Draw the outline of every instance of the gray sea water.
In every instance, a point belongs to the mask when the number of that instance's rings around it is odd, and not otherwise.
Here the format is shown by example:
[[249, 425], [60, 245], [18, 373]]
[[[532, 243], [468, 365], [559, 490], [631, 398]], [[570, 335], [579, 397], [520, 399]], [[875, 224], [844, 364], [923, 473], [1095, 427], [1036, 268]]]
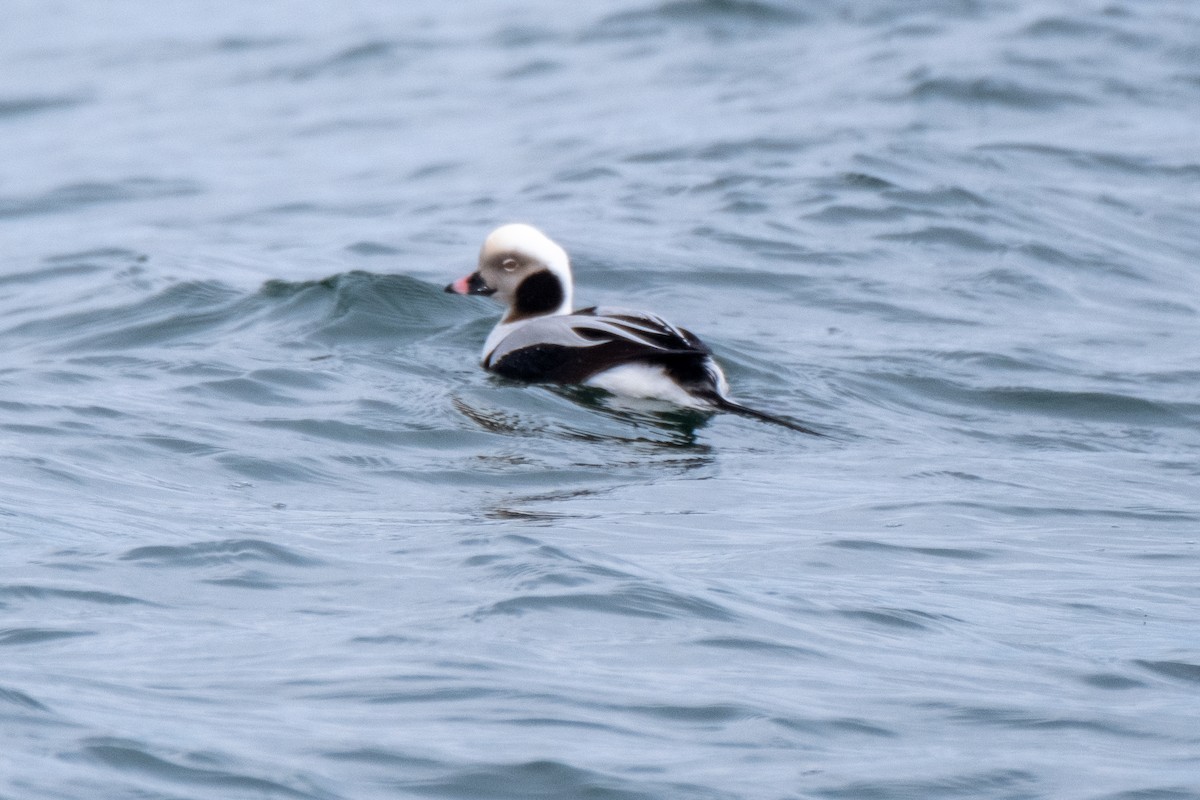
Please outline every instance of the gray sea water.
[[[650, 0], [423, 3], [5, 0], [0, 46], [0, 799], [698, 798], [1067, 798], [1200, 799], [1200, 12], [1193, 0]], [[729, 415], [703, 419], [503, 382], [477, 368], [478, 350], [499, 309], [440, 289], [471, 269], [485, 233], [510, 220], [537, 224], [573, 253], [580, 303], [648, 308], [696, 331], [717, 351], [740, 400], [821, 428], [823, 440]]]

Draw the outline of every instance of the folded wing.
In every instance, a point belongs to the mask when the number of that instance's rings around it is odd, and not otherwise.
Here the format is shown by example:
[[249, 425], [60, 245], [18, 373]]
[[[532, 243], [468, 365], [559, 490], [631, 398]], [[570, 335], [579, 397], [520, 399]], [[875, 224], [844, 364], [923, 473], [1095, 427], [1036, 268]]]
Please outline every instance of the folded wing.
[[531, 320], [506, 337], [487, 357], [483, 366], [505, 377], [531, 382], [582, 383], [594, 375], [622, 364], [643, 363], [660, 366], [680, 383], [702, 389], [713, 384], [710, 351], [693, 333], [670, 324], [656, 315], [613, 308], [589, 308], [567, 315], [547, 316]]

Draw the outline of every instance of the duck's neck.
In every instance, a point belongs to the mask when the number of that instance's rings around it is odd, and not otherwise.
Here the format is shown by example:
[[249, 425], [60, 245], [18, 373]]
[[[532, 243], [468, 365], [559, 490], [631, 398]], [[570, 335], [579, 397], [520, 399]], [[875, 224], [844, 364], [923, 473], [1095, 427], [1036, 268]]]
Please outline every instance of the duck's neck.
[[515, 323], [522, 320], [540, 316], [571, 313], [572, 307], [572, 288], [570, 279], [565, 280], [547, 268], [534, 273], [525, 278], [516, 289], [509, 308], [502, 320], [502, 324]]

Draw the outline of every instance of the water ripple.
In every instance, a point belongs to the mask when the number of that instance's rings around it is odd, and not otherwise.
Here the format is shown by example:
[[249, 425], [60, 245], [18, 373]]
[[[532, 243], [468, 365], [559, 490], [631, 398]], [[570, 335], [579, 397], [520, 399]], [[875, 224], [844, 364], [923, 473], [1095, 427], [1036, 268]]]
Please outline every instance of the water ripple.
[[30, 585], [0, 585], [0, 598], [9, 598], [21, 600], [39, 600], [58, 599], [105, 605], [154, 605], [147, 601], [131, 596], [100, 591], [56, 588]]
[[865, 539], [840, 539], [824, 543], [828, 546], [842, 549], [899, 553], [907, 552], [937, 558], [973, 561], [991, 558], [992, 554], [987, 551], [971, 549], [896, 545], [889, 543]]
[[722, 621], [733, 621], [739, 616], [715, 602], [657, 587], [642, 585], [628, 585], [605, 592], [593, 593], [569, 593], [542, 595], [524, 595], [499, 601], [477, 611], [475, 616], [510, 615], [522, 615], [535, 612], [553, 612], [563, 610], [583, 611], [653, 619], [691, 618]]
[[886, 628], [914, 631], [924, 631], [932, 629], [928, 622], [939, 620], [938, 616], [917, 610], [909, 609], [890, 609], [869, 608], [865, 609], [844, 609], [837, 612], [840, 616], [850, 619], [862, 621]]
[[973, 724], [1003, 727], [1034, 731], [1078, 731], [1126, 738], [1141, 739], [1157, 737], [1157, 733], [1134, 730], [1107, 720], [1093, 719], [1056, 715], [1022, 709], [991, 707], [962, 707], [955, 710], [953, 718]]
[[255, 561], [290, 566], [310, 566], [320, 563], [318, 560], [277, 544], [253, 539], [231, 539], [227, 540], [199, 542], [179, 546], [165, 545], [143, 546], [131, 549], [121, 556], [122, 560], [135, 561], [155, 566], [176, 567], [187, 567]]
[[1040, 782], [1035, 774], [1024, 770], [1009, 769], [979, 772], [923, 779], [882, 781], [857, 781], [841, 786], [818, 789], [814, 794], [820, 797], [850, 800], [883, 800], [887, 798], [951, 798], [991, 796], [1009, 798], [1020, 798], [1038, 796], [1036, 789]]
[[1087, 685], [1106, 690], [1115, 690], [1119, 691], [1131, 689], [1144, 688], [1147, 684], [1141, 681], [1122, 675], [1110, 673], [1096, 673], [1084, 676], [1080, 679]]
[[1047, 112], [1090, 103], [1087, 98], [1078, 94], [1031, 86], [1012, 80], [999, 80], [992, 78], [979, 78], [971, 79], [940, 77], [927, 77], [916, 81], [908, 97], [917, 100], [944, 100], [971, 106], [994, 104], [1035, 111]]
[[[562, 762], [542, 760], [522, 763], [498, 764], [488, 769], [465, 769], [443, 778], [403, 784], [403, 788], [420, 795], [474, 800], [485, 797], [501, 800], [525, 800], [529, 798], [577, 797], [600, 798], [615, 800], [649, 800], [663, 795], [652, 794], [636, 788], [637, 784], [592, 770], [578, 768]], [[685, 787], [679, 787], [681, 793], [675, 796], [682, 798], [696, 797]], [[701, 796], [714, 797], [707, 793]]]
[[0, 646], [15, 646], [37, 644], [85, 636], [93, 635], [94, 632], [69, 630], [34, 628], [9, 628], [0, 630]]
[[0, 218], [14, 218], [37, 215], [72, 213], [91, 206], [134, 201], [156, 200], [200, 194], [204, 189], [198, 182], [184, 179], [170, 179], [151, 177], [133, 177], [115, 182], [87, 182], [64, 185], [40, 195], [21, 197], [0, 197]]
[[782, 3], [761, 2], [757, 0], [676, 0], [659, 4], [652, 9], [620, 12], [605, 17], [587, 32], [585, 39], [627, 39], [656, 35], [677, 27], [694, 28], [716, 37], [748, 36], [806, 22], [807, 16], [793, 7]]
[[224, 792], [251, 792], [263, 797], [288, 797], [322, 800], [333, 796], [323, 792], [298, 789], [281, 782], [227, 770], [191, 766], [157, 756], [136, 742], [118, 739], [98, 738], [84, 744], [83, 752], [89, 757], [122, 773], [144, 776], [174, 784], [207, 787]]
[[908, 398], [906, 402], [922, 405], [927, 402], [939, 402], [965, 409], [990, 408], [1001, 411], [1106, 423], [1190, 428], [1195, 425], [1200, 409], [1191, 404], [1160, 402], [1137, 396], [1103, 391], [1074, 391], [1028, 387], [1004, 387], [982, 388], [972, 387], [949, 379], [924, 376], [877, 374], [876, 378], [886, 381], [893, 389], [893, 399]]
[[1133, 663], [1160, 676], [1195, 683], [1200, 683], [1200, 664], [1177, 661], [1160, 661], [1138, 660]]
[[49, 708], [24, 692], [17, 690], [0, 687], [0, 702], [30, 710], [44, 712], [49, 712]]
[[0, 97], [0, 119], [24, 117], [49, 111], [72, 108], [88, 102], [88, 98], [76, 96], [29, 96], [27, 97]]
[[706, 647], [745, 653], [775, 655], [783, 658], [812, 657], [821, 655], [818, 651], [780, 642], [740, 637], [713, 637], [697, 640], [695, 644]]
[[1200, 793], [1185, 786], [1168, 786], [1152, 788], [1128, 790], [1098, 796], [1098, 800], [1198, 800]]

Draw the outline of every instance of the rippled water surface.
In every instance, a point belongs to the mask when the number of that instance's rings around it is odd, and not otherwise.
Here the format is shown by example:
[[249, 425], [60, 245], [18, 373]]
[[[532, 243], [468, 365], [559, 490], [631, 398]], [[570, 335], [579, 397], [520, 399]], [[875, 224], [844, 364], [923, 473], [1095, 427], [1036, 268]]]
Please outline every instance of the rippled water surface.
[[[1183, 800], [1200, 795], [1200, 9], [1190, 0], [812, 0], [615, 0], [611, 3], [107, 2], [11, 0], [0, 37], [0, 798], [74, 798], [957, 798]], [[440, 290], [469, 269], [489, 228], [514, 219], [538, 224], [573, 253], [580, 301], [650, 308], [702, 334], [722, 359], [739, 398], [830, 433], [820, 440], [734, 416], [700, 417], [490, 379], [475, 363], [497, 308]]]

